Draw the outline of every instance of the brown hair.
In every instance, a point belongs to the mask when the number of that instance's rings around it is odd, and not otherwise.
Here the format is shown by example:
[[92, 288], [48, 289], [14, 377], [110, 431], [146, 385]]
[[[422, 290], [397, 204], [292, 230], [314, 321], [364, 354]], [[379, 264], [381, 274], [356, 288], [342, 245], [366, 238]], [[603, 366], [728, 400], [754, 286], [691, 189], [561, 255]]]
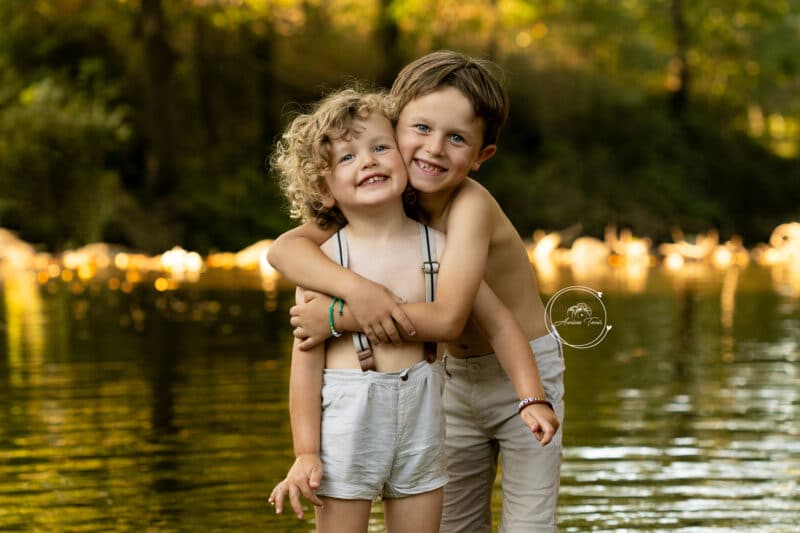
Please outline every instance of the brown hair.
[[377, 112], [393, 121], [395, 108], [393, 100], [384, 93], [362, 91], [356, 88], [347, 88], [331, 94], [319, 101], [309, 112], [296, 116], [283, 133], [270, 159], [270, 165], [289, 204], [290, 217], [304, 221], [314, 221], [323, 228], [331, 223], [342, 226], [347, 222], [338, 206], [328, 207], [324, 205], [325, 176], [331, 169], [330, 153], [331, 141], [349, 135], [353, 120], [364, 119]]
[[501, 72], [498, 66], [491, 61], [474, 58], [464, 54], [447, 50], [440, 50], [421, 57], [405, 66], [396, 78], [391, 90], [391, 95], [397, 98], [398, 110], [402, 110], [409, 102], [445, 87], [455, 87], [472, 103], [475, 115], [484, 121], [484, 127], [482, 148], [498, 142], [500, 132], [508, 114], [508, 97], [500, 81]]

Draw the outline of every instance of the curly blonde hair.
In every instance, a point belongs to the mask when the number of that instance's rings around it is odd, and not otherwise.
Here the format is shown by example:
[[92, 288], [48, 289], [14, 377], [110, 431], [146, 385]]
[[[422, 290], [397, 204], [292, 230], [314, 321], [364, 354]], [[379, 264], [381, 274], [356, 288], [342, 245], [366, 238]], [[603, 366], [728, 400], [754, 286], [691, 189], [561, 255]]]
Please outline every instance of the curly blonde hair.
[[343, 225], [347, 222], [340, 209], [335, 206], [330, 208], [324, 205], [325, 175], [331, 170], [331, 141], [349, 135], [354, 119], [365, 119], [374, 113], [381, 113], [394, 123], [396, 106], [393, 99], [383, 92], [368, 92], [355, 88], [347, 88], [328, 95], [313, 106], [309, 112], [296, 116], [281, 136], [270, 159], [270, 165], [277, 178], [281, 190], [288, 202], [290, 216], [303, 222], [314, 221], [323, 228], [330, 224]]

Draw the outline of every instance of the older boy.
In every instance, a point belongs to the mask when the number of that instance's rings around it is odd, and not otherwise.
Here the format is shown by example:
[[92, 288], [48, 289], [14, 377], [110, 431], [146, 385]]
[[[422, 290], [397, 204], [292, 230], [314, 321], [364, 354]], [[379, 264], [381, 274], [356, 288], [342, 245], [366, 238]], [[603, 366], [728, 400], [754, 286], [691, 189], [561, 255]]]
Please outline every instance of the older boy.
[[[559, 419], [563, 421], [563, 357], [559, 341], [548, 334], [544, 319], [544, 309], [522, 240], [493, 197], [468, 175], [496, 153], [496, 143], [507, 112], [507, 97], [488, 63], [444, 50], [426, 55], [403, 68], [391, 91], [399, 99], [400, 113], [396, 129], [399, 146], [426, 222], [447, 234], [448, 251], [442, 259], [436, 303], [397, 306], [389, 292], [323, 260], [309, 261], [321, 256], [312, 242], [300, 237], [323, 238], [301, 228], [282, 236], [272, 247], [268, 257], [275, 267], [295, 281], [316, 290], [340, 294], [347, 302], [359, 325], [375, 340], [397, 339], [396, 320], [408, 334], [425, 326], [427, 317], [445, 322], [454, 340], [448, 343], [444, 361], [447, 377], [445, 392], [446, 444], [450, 481], [446, 487], [442, 525], [443, 532], [491, 532], [491, 489], [496, 474], [498, 451], [503, 463], [503, 510], [501, 532], [556, 531], [556, 508], [562, 447], [560, 431], [546, 447], [534, 441], [511, 407], [520, 396], [504, 374], [481, 329], [467, 318], [482, 278], [507, 307], [531, 344], [547, 395]], [[307, 346], [319, 341], [319, 327], [314, 326], [319, 304], [312, 299], [307, 307], [293, 309], [297, 336], [311, 334]], [[414, 314], [419, 305], [430, 305], [434, 316]]]

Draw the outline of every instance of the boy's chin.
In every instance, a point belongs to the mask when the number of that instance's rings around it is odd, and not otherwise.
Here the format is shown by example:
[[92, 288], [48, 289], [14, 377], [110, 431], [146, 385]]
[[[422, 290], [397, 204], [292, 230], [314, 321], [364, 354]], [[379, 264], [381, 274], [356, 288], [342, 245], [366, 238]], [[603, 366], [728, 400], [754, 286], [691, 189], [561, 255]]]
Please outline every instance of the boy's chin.
[[433, 193], [438, 192], [443, 189], [444, 185], [441, 179], [436, 178], [432, 179], [422, 179], [414, 180], [410, 181], [411, 186], [417, 191], [423, 193]]

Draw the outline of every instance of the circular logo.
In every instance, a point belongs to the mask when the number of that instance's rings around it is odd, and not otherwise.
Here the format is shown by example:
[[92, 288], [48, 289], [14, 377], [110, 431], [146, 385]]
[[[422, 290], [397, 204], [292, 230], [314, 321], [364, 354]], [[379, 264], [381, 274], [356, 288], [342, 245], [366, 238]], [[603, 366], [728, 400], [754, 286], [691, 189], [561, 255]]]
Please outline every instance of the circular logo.
[[560, 290], [551, 296], [545, 307], [545, 322], [549, 333], [558, 339], [564, 344], [579, 349], [591, 348], [602, 342], [613, 326], [609, 324], [606, 309], [602, 299], [603, 293], [584, 286], [570, 286]]

